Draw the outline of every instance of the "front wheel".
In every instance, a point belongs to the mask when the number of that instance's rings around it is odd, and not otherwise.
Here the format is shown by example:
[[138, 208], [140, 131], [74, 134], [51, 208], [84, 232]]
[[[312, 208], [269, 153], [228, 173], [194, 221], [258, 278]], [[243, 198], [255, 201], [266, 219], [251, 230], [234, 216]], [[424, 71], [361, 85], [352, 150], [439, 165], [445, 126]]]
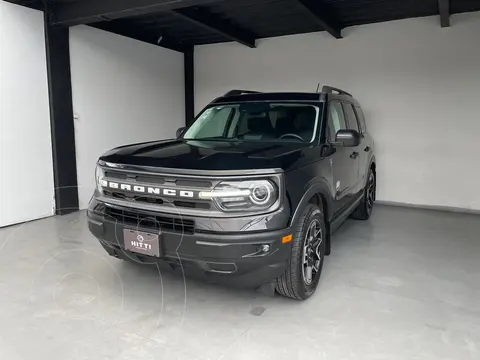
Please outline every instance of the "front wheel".
[[285, 272], [281, 277], [276, 280], [276, 289], [278, 293], [284, 296], [300, 300], [306, 299], [312, 295], [315, 291], [319, 282], [323, 266], [327, 237], [323, 214], [320, 208], [314, 204], [309, 204], [304, 211], [297, 226], [295, 227], [290, 258]]

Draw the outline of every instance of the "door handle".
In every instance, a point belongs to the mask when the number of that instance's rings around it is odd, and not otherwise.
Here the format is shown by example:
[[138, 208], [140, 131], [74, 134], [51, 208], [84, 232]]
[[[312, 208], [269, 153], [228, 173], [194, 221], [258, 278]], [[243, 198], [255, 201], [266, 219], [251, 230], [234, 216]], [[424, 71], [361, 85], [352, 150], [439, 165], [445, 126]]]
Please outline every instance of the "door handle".
[[359, 156], [359, 153], [357, 152], [353, 152], [350, 156], [350, 158], [355, 159]]
[[365, 152], [369, 152], [370, 151], [370, 147], [368, 146], [364, 148], [364, 150]]

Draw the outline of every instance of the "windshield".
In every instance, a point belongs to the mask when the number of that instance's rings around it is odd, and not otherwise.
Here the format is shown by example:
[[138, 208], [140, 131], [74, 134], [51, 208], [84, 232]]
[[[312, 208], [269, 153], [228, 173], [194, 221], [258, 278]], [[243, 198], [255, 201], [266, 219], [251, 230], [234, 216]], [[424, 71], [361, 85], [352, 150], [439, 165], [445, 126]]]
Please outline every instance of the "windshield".
[[205, 140], [266, 141], [303, 142], [307, 143], [313, 141], [317, 130], [321, 104], [272, 103], [266, 102], [251, 102], [247, 103], [218, 105], [205, 109], [184, 135], [185, 139]]

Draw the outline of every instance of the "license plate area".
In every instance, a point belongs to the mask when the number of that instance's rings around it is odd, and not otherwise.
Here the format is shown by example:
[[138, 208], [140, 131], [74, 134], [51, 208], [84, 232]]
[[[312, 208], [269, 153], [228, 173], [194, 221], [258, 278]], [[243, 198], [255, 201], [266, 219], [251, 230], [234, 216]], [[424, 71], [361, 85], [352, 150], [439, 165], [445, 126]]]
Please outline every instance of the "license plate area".
[[134, 229], [123, 229], [124, 241], [124, 245], [126, 250], [140, 254], [150, 256], [157, 257], [161, 257], [160, 234], [155, 234], [141, 231]]

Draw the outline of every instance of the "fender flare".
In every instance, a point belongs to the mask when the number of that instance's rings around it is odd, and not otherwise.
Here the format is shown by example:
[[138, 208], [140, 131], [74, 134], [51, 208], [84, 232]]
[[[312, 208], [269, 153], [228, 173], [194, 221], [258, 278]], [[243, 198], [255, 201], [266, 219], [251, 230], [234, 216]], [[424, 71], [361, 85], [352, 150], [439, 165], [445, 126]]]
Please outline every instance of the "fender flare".
[[[329, 187], [325, 180], [322, 180], [313, 184], [307, 189], [296, 207], [293, 213], [289, 222], [290, 227], [297, 223], [299, 219], [302, 214], [302, 210], [307, 206], [308, 202], [314, 195], [319, 194], [322, 196], [322, 201], [326, 203], [326, 213], [325, 215], [328, 222], [330, 222], [332, 205], [333, 200], [330, 192]], [[322, 208], [322, 213], [324, 210]]]
[[365, 178], [364, 188], [367, 184], [368, 180], [368, 173], [373, 163], [375, 163], [375, 174], [376, 172], [376, 160], [374, 154], [370, 159], [368, 164], [367, 173], [366, 171], [367, 176]]
[[374, 164], [375, 162], [375, 167], [376, 165], [376, 160], [374, 154], [370, 159], [368, 168], [370, 169], [370, 168], [373, 162]]

